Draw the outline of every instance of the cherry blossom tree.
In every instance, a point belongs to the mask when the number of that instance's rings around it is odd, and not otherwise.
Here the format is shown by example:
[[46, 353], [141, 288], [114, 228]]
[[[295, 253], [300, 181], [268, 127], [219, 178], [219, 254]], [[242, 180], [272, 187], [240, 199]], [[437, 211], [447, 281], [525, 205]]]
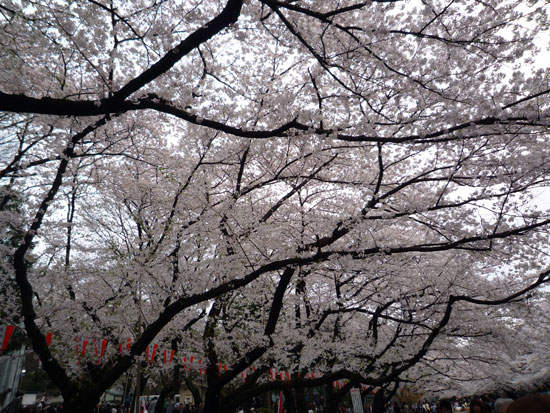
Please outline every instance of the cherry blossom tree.
[[[339, 379], [375, 386], [395, 384], [441, 352], [442, 341], [457, 337], [450, 351], [459, 351], [489, 312], [522, 298], [549, 280], [546, 250], [550, 215], [540, 200], [548, 185], [548, 73], [532, 69], [539, 28], [547, 25], [547, 5], [541, 2], [496, 1], [303, 1], [260, 0], [129, 2], [84, 0], [75, 2], [9, 1], [0, 6], [3, 54], [0, 60], [1, 161], [2, 201], [8, 193], [23, 194], [24, 203], [17, 217], [1, 212], [2, 222], [21, 227], [21, 240], [5, 249], [6, 276], [16, 283], [26, 332], [46, 371], [62, 392], [67, 409], [89, 411], [103, 392], [142, 357], [148, 346], [203, 326], [203, 348], [209, 361], [207, 412], [218, 412], [220, 391], [256, 362], [265, 369], [274, 362], [296, 374], [315, 369], [323, 374], [317, 379], [296, 378], [284, 386], [299, 388], [326, 384]], [[106, 337], [111, 344], [102, 363], [67, 356], [75, 337]], [[235, 368], [218, 376], [215, 359], [235, 357]], [[281, 387], [257, 373], [257, 392]], [[115, 347], [122, 337], [132, 337], [130, 352], [120, 354]], [[46, 328], [54, 330], [60, 340], [50, 348], [45, 339]], [[245, 313], [256, 320], [234, 324]]]
[[548, 370], [540, 365], [540, 360], [544, 359], [546, 351], [539, 346], [544, 341], [546, 332], [540, 328], [545, 318], [547, 303], [547, 292], [530, 293], [529, 298], [507, 304], [486, 312], [486, 317], [482, 318], [476, 317], [467, 334], [463, 332], [457, 335], [455, 330], [452, 335], [459, 345], [448, 347], [449, 342], [443, 341], [432, 348], [428, 357], [416, 366], [417, 371], [414, 383], [421, 388], [430, 389], [431, 394], [448, 397], [464, 394], [506, 393], [510, 394], [542, 390], [548, 381]]

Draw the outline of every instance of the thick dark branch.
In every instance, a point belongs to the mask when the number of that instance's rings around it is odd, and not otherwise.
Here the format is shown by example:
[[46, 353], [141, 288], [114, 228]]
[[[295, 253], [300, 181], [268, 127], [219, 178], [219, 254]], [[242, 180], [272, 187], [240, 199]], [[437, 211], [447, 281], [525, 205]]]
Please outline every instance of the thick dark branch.
[[[289, 266], [308, 264], [314, 260], [310, 257], [303, 258], [297, 257], [269, 263], [248, 274], [244, 277], [239, 279], [229, 281], [218, 286], [197, 294], [190, 296], [182, 297], [165, 308], [158, 318], [145, 329], [141, 337], [132, 345], [131, 352], [134, 355], [138, 355], [145, 351], [146, 347], [163, 328], [179, 313], [185, 309], [200, 303], [220, 296], [226, 293], [248, 285], [263, 274], [279, 270]], [[322, 257], [316, 256], [315, 261], [324, 258], [328, 258], [330, 254], [324, 254]]]
[[550, 93], [550, 89], [546, 89], [538, 93], [530, 95], [526, 97], [510, 103], [502, 107], [502, 109], [507, 109], [522, 103], [536, 98]]
[[167, 71], [192, 50], [210, 39], [224, 29], [237, 21], [241, 11], [243, 0], [228, 0], [225, 7], [221, 13], [213, 19], [198, 29], [172, 49], [163, 57], [140, 75], [129, 82], [112, 96], [112, 100], [120, 102]]
[[29, 113], [48, 114], [62, 116], [97, 116], [111, 113], [131, 111], [134, 105], [127, 105], [131, 102], [114, 102], [107, 99], [99, 101], [89, 101], [47, 97], [37, 98], [19, 94], [8, 94], [0, 91], [0, 111], [20, 113]]
[[533, 283], [521, 290], [515, 293], [503, 298], [494, 300], [485, 300], [472, 298], [468, 296], [454, 296], [454, 301], [461, 301], [468, 302], [474, 304], [488, 306], [495, 306], [505, 304], [523, 296], [530, 291], [538, 287], [543, 284], [550, 282], [550, 269], [539, 274], [537, 281]]
[[[275, 331], [276, 326], [278, 322], [283, 305], [283, 301], [286, 290], [296, 269], [292, 267], [287, 267], [281, 276], [275, 292], [274, 294], [264, 332], [265, 336], [270, 337]], [[258, 346], [249, 351], [238, 361], [233, 364], [231, 369], [218, 378], [216, 385], [221, 387], [227, 384], [233, 379], [242, 371], [243, 371], [255, 361], [259, 359], [268, 349], [268, 346]]]
[[125, 99], [151, 82], [167, 71], [191, 51], [217, 34], [224, 29], [237, 21], [242, 7], [242, 0], [228, 0], [225, 7], [220, 14], [198, 29], [164, 55], [162, 58], [107, 99], [103, 99], [99, 101], [76, 101], [61, 99], [44, 98], [40, 99], [32, 98], [22, 95], [11, 95], [0, 92], [0, 110], [62, 115], [89, 116], [117, 112], [126, 110], [118, 107]]
[[240, 161], [239, 169], [237, 177], [237, 181], [235, 189], [236, 196], [240, 196], [239, 195], [241, 191], [242, 180], [250, 148], [250, 146], [248, 146], [244, 151]]
[[465, 237], [454, 241], [413, 245], [402, 247], [379, 249], [380, 252], [390, 254], [416, 251], [421, 252], [428, 252], [443, 251], [461, 247], [470, 244], [497, 239], [503, 239], [514, 236], [524, 234], [534, 229], [550, 225], [550, 219], [546, 219], [532, 224], [514, 228], [506, 231], [495, 233]]
[[269, 336], [273, 334], [279, 318], [280, 313], [282, 308], [284, 295], [286, 290], [295, 271], [295, 268], [291, 267], [287, 267], [281, 276], [280, 280], [274, 295], [267, 322], [265, 328], [264, 335]]
[[[339, 129], [331, 129], [316, 127], [301, 123], [294, 119], [274, 129], [266, 130], [249, 130], [232, 126], [226, 123], [210, 119], [205, 119], [198, 115], [179, 108], [170, 103], [157, 98], [144, 98], [137, 101], [127, 101], [116, 102], [111, 98], [98, 101], [76, 101], [65, 99], [56, 99], [47, 97], [39, 99], [20, 95], [7, 94], [0, 91], [0, 111], [76, 116], [95, 116], [112, 113], [120, 113], [137, 110], [150, 109], [169, 114], [193, 124], [208, 127], [238, 137], [257, 139], [263, 139], [294, 136], [298, 132], [321, 135], [350, 142], [411, 143], [430, 143], [445, 142], [463, 139], [477, 138], [490, 133], [480, 130], [472, 136], [461, 135], [466, 131], [485, 126], [500, 125], [547, 126], [547, 118], [533, 119], [526, 116], [505, 116], [499, 117], [489, 116], [452, 126], [443, 128], [424, 134], [412, 134], [400, 136], [384, 136], [359, 134], [355, 135], [345, 134]], [[545, 91], [508, 104], [502, 109], [511, 107], [535, 98], [550, 91]]]

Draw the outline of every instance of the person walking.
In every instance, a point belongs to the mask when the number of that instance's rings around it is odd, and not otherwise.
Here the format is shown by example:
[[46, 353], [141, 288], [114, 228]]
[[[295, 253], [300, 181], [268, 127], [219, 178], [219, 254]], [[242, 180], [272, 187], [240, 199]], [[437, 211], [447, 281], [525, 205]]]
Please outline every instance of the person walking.
[[149, 405], [148, 409], [147, 409], [149, 413], [155, 413], [155, 411], [157, 403], [157, 397], [153, 397], [153, 398]]
[[168, 396], [166, 400], [165, 409], [165, 413], [173, 413], [174, 411], [175, 406], [175, 402], [172, 398], [171, 396]]

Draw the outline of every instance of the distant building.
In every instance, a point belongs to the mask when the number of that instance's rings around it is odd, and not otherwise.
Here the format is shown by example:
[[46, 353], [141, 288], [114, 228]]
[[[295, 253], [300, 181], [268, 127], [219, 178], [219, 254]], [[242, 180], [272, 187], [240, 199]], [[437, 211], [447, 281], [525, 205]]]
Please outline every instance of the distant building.
[[19, 386], [23, 365], [25, 349], [24, 345], [19, 349], [0, 356], [0, 410], [4, 409], [7, 406], [15, 399]]

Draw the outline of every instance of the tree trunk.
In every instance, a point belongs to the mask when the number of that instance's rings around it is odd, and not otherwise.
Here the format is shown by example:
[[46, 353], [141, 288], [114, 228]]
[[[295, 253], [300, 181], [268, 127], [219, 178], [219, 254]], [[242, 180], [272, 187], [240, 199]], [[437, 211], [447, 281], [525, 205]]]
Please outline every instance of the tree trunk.
[[219, 391], [213, 389], [213, 386], [208, 386], [205, 396], [203, 411], [203, 413], [221, 413], [219, 404], [220, 396]]
[[283, 390], [284, 396], [285, 398], [284, 403], [284, 407], [287, 412], [295, 412], [295, 403], [294, 392], [291, 388], [287, 390]]
[[305, 399], [305, 388], [301, 387], [295, 389], [294, 394], [296, 406], [296, 409], [297, 413], [307, 413], [307, 403]]
[[191, 381], [188, 377], [184, 377], [184, 381], [187, 387], [191, 392], [195, 401], [195, 405], [198, 406], [202, 401], [202, 397], [200, 388], [195, 385], [192, 380]]
[[384, 411], [384, 391], [381, 387], [375, 394], [374, 396], [373, 405], [373, 409], [372, 413], [383, 413]]
[[338, 405], [340, 400], [336, 398], [333, 390], [331, 385], [327, 384], [325, 387], [325, 413], [337, 413], [337, 411]]
[[165, 399], [170, 393], [172, 390], [171, 386], [167, 387], [168, 386], [164, 386], [161, 390], [156, 404], [155, 407], [155, 411], [150, 413], [162, 413], [164, 412], [163, 408]]
[[96, 406], [100, 401], [100, 396], [95, 397], [88, 394], [81, 394], [75, 394], [74, 398], [67, 399], [65, 398], [63, 402], [63, 411], [68, 412], [93, 413]]
[[[180, 388], [181, 384], [180, 369], [179, 365], [176, 365], [172, 374], [172, 379], [165, 382], [160, 392], [159, 396], [154, 413], [163, 413], [164, 411], [163, 407], [166, 397], [174, 394], [178, 392]], [[185, 379], [186, 383], [189, 380]]]

